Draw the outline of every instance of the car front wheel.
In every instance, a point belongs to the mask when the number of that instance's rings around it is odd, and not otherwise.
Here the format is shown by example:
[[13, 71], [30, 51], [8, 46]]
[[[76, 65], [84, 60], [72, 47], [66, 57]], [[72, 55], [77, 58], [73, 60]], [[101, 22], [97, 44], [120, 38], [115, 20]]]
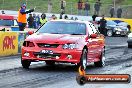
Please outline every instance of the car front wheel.
[[105, 65], [105, 50], [104, 50], [101, 55], [100, 57], [100, 61], [96, 62], [94, 62], [95, 66], [98, 67], [104, 67]]
[[107, 36], [111, 37], [113, 35], [113, 31], [112, 30], [108, 30], [107, 32]]
[[87, 50], [85, 49], [83, 49], [80, 61], [79, 66], [83, 66], [84, 70], [86, 69], [87, 65]]
[[22, 63], [23, 68], [28, 69], [31, 63], [31, 61], [25, 60], [21, 60], [21, 65]]

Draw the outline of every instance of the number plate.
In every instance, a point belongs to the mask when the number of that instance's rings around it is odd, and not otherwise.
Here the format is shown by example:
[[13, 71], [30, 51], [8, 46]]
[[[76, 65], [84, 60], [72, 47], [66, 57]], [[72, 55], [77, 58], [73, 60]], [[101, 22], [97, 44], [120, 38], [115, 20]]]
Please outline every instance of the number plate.
[[46, 54], [53, 54], [53, 51], [51, 50], [41, 50], [41, 53]]

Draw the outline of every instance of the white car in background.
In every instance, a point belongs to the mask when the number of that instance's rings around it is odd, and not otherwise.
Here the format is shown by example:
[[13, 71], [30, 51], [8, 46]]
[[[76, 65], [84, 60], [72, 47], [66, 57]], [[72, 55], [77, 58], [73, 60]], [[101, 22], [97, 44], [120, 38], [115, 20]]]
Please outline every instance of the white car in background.
[[128, 48], [131, 48], [132, 46], [132, 34], [131, 32], [128, 36], [127, 42], [128, 44]]

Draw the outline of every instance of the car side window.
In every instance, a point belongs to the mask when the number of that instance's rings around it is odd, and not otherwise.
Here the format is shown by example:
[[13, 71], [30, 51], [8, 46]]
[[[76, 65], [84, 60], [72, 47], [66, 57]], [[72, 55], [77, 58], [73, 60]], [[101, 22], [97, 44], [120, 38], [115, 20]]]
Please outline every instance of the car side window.
[[94, 33], [92, 28], [91, 28], [90, 24], [87, 25], [88, 29], [88, 32], [89, 36]]

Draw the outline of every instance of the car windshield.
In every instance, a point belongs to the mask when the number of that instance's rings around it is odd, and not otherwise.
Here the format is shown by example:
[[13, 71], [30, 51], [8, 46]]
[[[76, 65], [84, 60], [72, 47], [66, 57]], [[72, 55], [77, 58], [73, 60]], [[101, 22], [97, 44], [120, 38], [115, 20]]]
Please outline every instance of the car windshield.
[[107, 25], [117, 25], [117, 23], [113, 21], [107, 21]]
[[40, 28], [37, 32], [41, 33], [45, 33], [58, 34], [64, 34], [79, 35], [85, 35], [86, 33], [86, 25], [83, 23], [74, 22], [70, 22], [56, 21], [52, 21], [48, 22]]

